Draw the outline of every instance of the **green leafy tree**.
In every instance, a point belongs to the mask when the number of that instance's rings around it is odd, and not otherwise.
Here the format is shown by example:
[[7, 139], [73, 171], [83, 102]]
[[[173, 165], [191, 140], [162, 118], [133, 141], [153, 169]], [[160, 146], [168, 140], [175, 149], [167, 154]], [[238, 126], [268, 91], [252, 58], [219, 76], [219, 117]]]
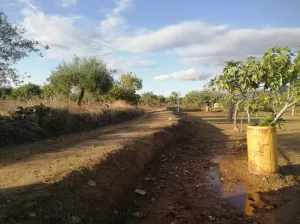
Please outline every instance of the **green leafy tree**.
[[113, 84], [113, 79], [112, 74], [114, 71], [109, 70], [106, 65], [96, 58], [95, 57], [85, 58], [80, 59], [80, 58], [75, 56], [72, 61], [68, 63], [64, 61], [60, 63], [58, 67], [54, 70], [49, 78], [50, 83], [55, 89], [59, 93], [69, 96], [75, 92], [79, 92], [78, 101], [78, 105], [80, 106], [82, 102], [84, 95], [86, 91], [91, 93], [104, 94], [108, 92], [112, 88]]
[[150, 92], [146, 92], [141, 95], [141, 97], [140, 101], [144, 104], [150, 106], [154, 104], [155, 104], [156, 100], [157, 102], [157, 97], [152, 91]]
[[209, 89], [205, 89], [201, 91], [192, 91], [185, 95], [185, 97], [184, 97], [189, 104], [195, 105], [200, 107], [205, 105], [207, 107], [207, 111], [211, 105], [212, 106], [222, 98], [222, 96], [219, 92], [210, 90]]
[[180, 93], [178, 92], [173, 91], [169, 97], [169, 101], [175, 104], [177, 103], [180, 97]]
[[6, 99], [6, 98], [11, 96], [12, 92], [13, 89], [11, 87], [7, 87], [3, 86], [5, 87], [0, 87], [0, 99]]
[[43, 99], [47, 99], [50, 100], [54, 99], [54, 98], [56, 95], [55, 89], [54, 86], [53, 86], [49, 84], [45, 85], [42, 88], [42, 95]]
[[192, 104], [194, 106], [199, 106], [199, 108], [202, 104], [202, 102], [200, 98], [200, 91], [192, 91], [188, 93], [184, 96], [184, 102], [185, 100], [188, 104]]
[[114, 82], [113, 88], [110, 90], [109, 94], [113, 99], [118, 100], [124, 100], [129, 103], [132, 104], [137, 104], [140, 98], [140, 96], [135, 92], [142, 88], [142, 79], [139, 78], [131, 73], [127, 73], [129, 74], [122, 74], [120, 78], [120, 80]]
[[12, 95], [14, 99], [23, 100], [28, 100], [34, 98], [39, 98], [42, 92], [40, 86], [35, 84], [29, 83], [24, 85], [23, 85], [17, 88], [13, 89], [12, 94]]
[[143, 80], [134, 75], [131, 72], [127, 74], [122, 74], [120, 78], [119, 85], [123, 88], [127, 90], [129, 90], [135, 92], [142, 89], [143, 85], [142, 86]]
[[20, 79], [21, 77], [18, 71], [13, 67], [17, 62], [27, 56], [32, 52], [40, 52], [41, 48], [42, 47], [48, 50], [49, 46], [42, 46], [40, 42], [33, 40], [29, 40], [23, 37], [27, 30], [15, 26], [8, 22], [7, 17], [4, 12], [0, 11], [0, 86], [9, 85], [12, 81], [16, 84], [20, 84]]
[[[210, 82], [210, 86], [217, 86], [218, 90], [225, 91], [227, 97], [227, 101], [231, 102], [231, 104], [235, 106], [234, 113], [234, 129], [237, 130], [237, 118], [239, 109], [239, 105], [243, 102], [246, 101], [258, 86], [258, 84], [253, 81], [253, 76], [257, 71], [260, 65], [255, 61], [253, 57], [249, 57], [246, 64], [241, 61], [230, 61], [226, 62], [226, 65], [223, 70], [223, 74], [217, 77]], [[229, 112], [233, 112], [230, 109]], [[228, 116], [231, 117], [231, 114]]]
[[166, 98], [162, 95], [158, 95], [157, 97], [157, 101], [158, 105], [160, 105], [161, 107], [161, 105], [166, 103]]
[[296, 52], [292, 52], [288, 47], [277, 47], [271, 47], [264, 55], [261, 61], [259, 70], [253, 75], [253, 79], [256, 83], [257, 87], [262, 87], [265, 91], [269, 92], [269, 95], [263, 97], [263, 100], [268, 103], [275, 104], [282, 107], [279, 111], [274, 111], [274, 118], [270, 125], [274, 125], [280, 120], [282, 115], [288, 108], [293, 106], [300, 102], [300, 50]]

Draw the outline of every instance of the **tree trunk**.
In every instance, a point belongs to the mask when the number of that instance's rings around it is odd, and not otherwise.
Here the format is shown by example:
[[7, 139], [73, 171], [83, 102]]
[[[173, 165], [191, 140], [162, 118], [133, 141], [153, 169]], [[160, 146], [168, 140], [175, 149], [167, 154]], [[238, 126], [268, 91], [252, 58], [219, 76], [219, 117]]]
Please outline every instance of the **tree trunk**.
[[294, 104], [292, 107], [292, 116], [295, 116], [295, 110], [296, 106]]
[[206, 105], [206, 112], [209, 112], [209, 107], [210, 106]]
[[235, 106], [234, 119], [234, 130], [237, 131], [239, 130], [237, 123], [238, 111], [239, 105], [241, 101], [238, 101]]
[[228, 115], [227, 120], [229, 121], [233, 121], [233, 114], [234, 108], [232, 103], [231, 103], [228, 108]]
[[243, 113], [242, 111], [241, 122], [240, 132], [242, 132], [243, 128]]
[[251, 122], [250, 115], [249, 111], [247, 111], [248, 124], [252, 123]]
[[78, 100], [78, 106], [81, 106], [83, 98], [85, 93], [85, 89], [83, 88], [81, 88], [81, 90]]
[[277, 123], [275, 122], [281, 117], [288, 107], [288, 103], [285, 104], [285, 105], [279, 113], [278, 113], [273, 121], [273, 122]]
[[273, 103], [272, 107], [275, 114], [277, 114], [277, 113], [274, 103]]

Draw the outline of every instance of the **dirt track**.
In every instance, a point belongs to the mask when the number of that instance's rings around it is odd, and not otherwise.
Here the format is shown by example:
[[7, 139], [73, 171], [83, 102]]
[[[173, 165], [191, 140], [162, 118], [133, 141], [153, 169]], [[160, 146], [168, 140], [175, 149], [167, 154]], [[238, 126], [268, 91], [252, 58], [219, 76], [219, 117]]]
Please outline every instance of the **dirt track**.
[[[179, 123], [174, 115], [167, 111], [157, 111], [148, 114], [143, 118], [113, 126], [81, 134], [31, 144], [1, 151], [1, 163], [0, 174], [1, 182], [0, 201], [2, 205], [0, 212], [0, 223], [198, 223], [299, 223], [300, 215], [298, 168], [290, 165], [298, 158], [293, 154], [294, 161], [288, 161], [284, 156], [280, 156], [281, 174], [268, 177], [248, 174], [247, 168], [245, 140], [243, 135], [234, 135], [221, 125], [211, 125], [210, 116], [192, 112], [186, 113]], [[145, 191], [145, 195], [140, 195], [134, 192], [137, 188]], [[288, 154], [290, 150], [286, 149], [284, 153]]]

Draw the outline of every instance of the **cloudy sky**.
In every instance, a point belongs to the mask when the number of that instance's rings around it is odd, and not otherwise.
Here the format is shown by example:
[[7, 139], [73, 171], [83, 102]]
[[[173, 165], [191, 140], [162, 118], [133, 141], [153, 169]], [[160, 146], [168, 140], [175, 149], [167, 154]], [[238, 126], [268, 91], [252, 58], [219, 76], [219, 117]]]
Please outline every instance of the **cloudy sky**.
[[251, 55], [259, 57], [269, 47], [275, 45], [282, 45], [297, 48], [300, 44], [300, 22], [299, 18], [300, 0], [254, 0], [250, 1], [230, 0], [143, 0], [0, 0], [0, 9], [7, 13], [10, 22], [27, 28], [27, 37], [36, 39], [50, 46], [50, 50], [45, 51], [43, 59], [34, 54], [21, 62], [16, 66], [21, 72], [25, 72], [32, 77], [26, 81], [42, 84], [61, 60], [70, 60], [74, 55], [81, 56], [96, 56], [120, 73], [132, 72], [143, 79], [144, 83], [143, 91], [153, 91], [158, 94], [168, 95], [173, 91], [180, 91], [184, 94], [192, 90], [201, 89], [211, 77], [220, 74], [223, 65], [226, 60], [242, 60]]

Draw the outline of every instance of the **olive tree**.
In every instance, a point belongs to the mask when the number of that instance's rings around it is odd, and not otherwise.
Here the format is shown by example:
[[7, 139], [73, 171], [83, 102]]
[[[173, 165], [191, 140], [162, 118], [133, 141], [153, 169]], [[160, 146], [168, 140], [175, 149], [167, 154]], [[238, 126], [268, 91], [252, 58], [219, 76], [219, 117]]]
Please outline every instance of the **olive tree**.
[[158, 95], [157, 98], [157, 102], [161, 107], [161, 105], [166, 103], [166, 98], [162, 95]]
[[131, 73], [123, 74], [121, 75], [119, 83], [120, 86], [125, 89], [128, 90], [135, 92], [142, 89], [143, 85], [143, 80], [135, 75], [134, 75], [130, 72]]
[[113, 79], [112, 74], [114, 71], [109, 70], [106, 65], [101, 61], [94, 57], [86, 58], [80, 58], [75, 56], [71, 62], [62, 61], [57, 68], [53, 71], [51, 75], [48, 79], [50, 83], [54, 87], [56, 91], [62, 94], [69, 96], [73, 91], [78, 91], [79, 95], [78, 100], [78, 105], [80, 106], [82, 102], [84, 95], [86, 91], [92, 93], [103, 94], [108, 92], [112, 88], [113, 84]]
[[139, 100], [140, 96], [135, 92], [142, 88], [142, 79], [139, 78], [131, 73], [127, 73], [129, 74], [122, 74], [120, 78], [120, 80], [116, 80], [113, 85], [113, 88], [110, 90], [108, 95], [112, 97], [113, 99], [118, 100], [124, 100], [129, 103], [133, 104], [137, 104]]
[[149, 106], [153, 105], [157, 101], [157, 97], [152, 91], [150, 92], [146, 92], [142, 94], [141, 95], [140, 101], [144, 104], [148, 105]]
[[41, 48], [49, 49], [49, 46], [42, 46], [41, 43], [35, 40], [30, 40], [25, 38], [24, 35], [27, 31], [25, 29], [15, 26], [8, 22], [7, 17], [1, 10], [0, 13], [0, 86], [8, 85], [12, 82], [19, 85], [21, 76], [14, 66], [18, 61], [28, 56], [32, 52], [40, 52]]
[[2, 86], [4, 87], [0, 87], [0, 99], [5, 99], [10, 96], [11, 96], [13, 90], [12, 87], [6, 86]]
[[40, 97], [40, 96], [42, 92], [40, 86], [35, 84], [29, 83], [24, 85], [23, 85], [16, 88], [12, 90], [12, 96], [14, 99], [23, 100], [28, 100], [36, 97]]

